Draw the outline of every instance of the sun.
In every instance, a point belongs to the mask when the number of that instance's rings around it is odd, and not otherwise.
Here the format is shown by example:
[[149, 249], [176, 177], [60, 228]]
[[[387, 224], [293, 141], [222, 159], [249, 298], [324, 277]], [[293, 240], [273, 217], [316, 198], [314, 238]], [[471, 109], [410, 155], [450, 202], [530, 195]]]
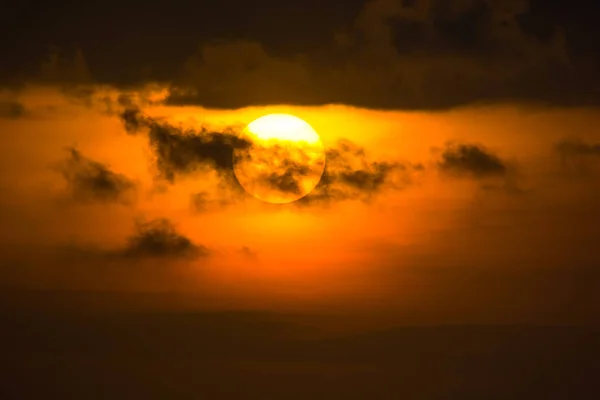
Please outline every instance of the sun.
[[268, 140], [272, 139], [283, 140], [294, 142], [300, 142], [315, 143], [320, 142], [320, 137], [312, 127], [306, 122], [300, 118], [289, 114], [268, 114], [253, 121], [247, 126], [247, 130], [261, 140]]
[[325, 152], [323, 144], [319, 136], [312, 126], [302, 119], [290, 114], [268, 114], [249, 123], [243, 131], [242, 136], [252, 145], [245, 148], [234, 149], [234, 172], [240, 184], [248, 193], [265, 202], [282, 204], [295, 201], [309, 194], [319, 182], [324, 171], [325, 165]]

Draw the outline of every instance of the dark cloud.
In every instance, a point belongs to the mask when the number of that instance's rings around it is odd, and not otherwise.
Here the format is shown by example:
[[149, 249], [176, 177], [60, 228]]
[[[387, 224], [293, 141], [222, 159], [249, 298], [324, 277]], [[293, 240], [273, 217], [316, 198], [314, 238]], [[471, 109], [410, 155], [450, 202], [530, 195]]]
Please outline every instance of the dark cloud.
[[[197, 282], [188, 275], [188, 263], [194, 262], [196, 266], [204, 266], [211, 262], [215, 252], [205, 246], [198, 244], [181, 232], [168, 218], [147, 219], [136, 220], [134, 229], [128, 237], [108, 246], [96, 242], [84, 233], [72, 236], [70, 240], [48, 238], [41, 245], [29, 242], [15, 245], [10, 248], [4, 246], [2, 264], [8, 266], [0, 271], [0, 285], [6, 289], [6, 285], [20, 287], [84, 290], [135, 290], [181, 290], [198, 289]], [[68, 225], [68, 216], [63, 216], [66, 220]]]
[[[302, 148], [294, 149], [288, 149], [281, 146], [272, 146], [263, 155], [259, 152], [253, 153], [253, 161], [260, 162], [264, 165], [270, 166], [271, 171], [257, 174], [255, 179], [263, 184], [267, 187], [282, 193], [289, 194], [298, 195], [302, 194], [301, 181], [313, 172], [311, 167], [308, 163], [312, 161], [307, 153]], [[276, 162], [277, 167], [273, 166]], [[258, 147], [258, 144], [253, 147]]]
[[204, 246], [195, 244], [188, 238], [177, 232], [173, 223], [167, 219], [156, 219], [148, 221], [140, 220], [136, 222], [136, 231], [129, 239], [126, 247], [117, 253], [123, 256], [135, 258], [187, 258], [204, 257], [210, 254], [209, 250]]
[[26, 109], [24, 105], [17, 101], [6, 101], [0, 100], [0, 118], [11, 119], [17, 119], [24, 116], [26, 113]]
[[559, 153], [562, 157], [581, 156], [600, 156], [600, 144], [593, 144], [587, 143], [581, 140], [570, 139], [572, 140], [566, 139], [556, 144], [555, 148]]
[[321, 144], [313, 145], [307, 143], [294, 145], [285, 144], [280, 141], [257, 141], [249, 148], [242, 150], [237, 150], [234, 154], [235, 170], [236, 176], [241, 185], [260, 198], [264, 196], [276, 196], [279, 202], [287, 203], [294, 200], [305, 194], [309, 186], [317, 184], [325, 164], [325, 157], [324, 150]]
[[97, 93], [97, 88], [93, 86], [89, 85], [64, 85], [60, 87], [61, 93], [70, 101], [76, 104], [82, 105], [89, 108], [93, 106], [93, 96]]
[[[281, 192], [294, 194], [298, 195], [302, 194], [302, 190], [300, 186], [300, 181], [302, 174], [301, 174], [304, 170], [303, 166], [299, 166], [299, 168], [291, 168], [282, 173], [273, 172], [262, 177], [263, 180], [272, 188], [277, 190]], [[298, 170], [300, 174], [296, 173]]]
[[[191, 198], [192, 209], [201, 212], [222, 208], [242, 199], [245, 193], [233, 172], [235, 157], [244, 157], [248, 155], [243, 151], [234, 153], [235, 149], [245, 150], [252, 146], [261, 156], [260, 149], [256, 145], [241, 137], [233, 129], [220, 132], [205, 130], [187, 130], [143, 116], [138, 109], [130, 108], [119, 115], [130, 133], [146, 131], [151, 145], [156, 156], [156, 164], [161, 178], [173, 183], [178, 175], [184, 175], [199, 171], [204, 168], [210, 168], [218, 171], [223, 179], [219, 190], [224, 196], [213, 197], [206, 192], [195, 193]], [[367, 200], [387, 188], [402, 188], [412, 182], [412, 175], [422, 170], [423, 166], [419, 164], [413, 165], [394, 162], [369, 160], [364, 149], [345, 139], [337, 143], [335, 147], [326, 151], [326, 166], [322, 177], [315, 189], [301, 200], [302, 204], [318, 202], [353, 200]], [[256, 180], [280, 193], [302, 194], [300, 182], [312, 170], [303, 163], [302, 154], [290, 155], [291, 149], [268, 147], [269, 155], [280, 161], [277, 168], [256, 176]]]
[[326, 151], [326, 166], [320, 182], [310, 194], [301, 199], [300, 204], [309, 204], [317, 202], [322, 202], [352, 200], [368, 200], [386, 189], [402, 189], [413, 182], [413, 174], [417, 173], [423, 169], [422, 165], [403, 164], [398, 162], [378, 161], [370, 160], [364, 149], [347, 140], [340, 140], [335, 147]]
[[[596, 76], [600, 58], [595, 49], [600, 30], [595, 20], [597, 12], [592, 2], [570, 2], [463, 0], [333, 0], [326, 2], [306, 0], [303, 6], [265, 1], [244, 4], [229, 0], [185, 13], [170, 11], [181, 9], [176, 1], [147, 7], [141, 17], [138, 9], [124, 10], [120, 3], [109, 0], [100, 7], [91, 3], [68, 8], [74, 20], [86, 21], [80, 24], [66, 23], [58, 5], [54, 10], [44, 10], [43, 18], [33, 18], [30, 9], [27, 18], [8, 22], [6, 34], [19, 30], [33, 32], [27, 47], [12, 41], [4, 51], [6, 63], [4, 80], [13, 81], [26, 73], [46, 82], [87, 82], [91, 80], [127, 87], [150, 82], [172, 83], [175, 89], [168, 101], [173, 104], [196, 104], [225, 108], [264, 104], [318, 104], [341, 103], [375, 108], [440, 109], [478, 102], [520, 100], [569, 105], [596, 104], [600, 103], [600, 83]], [[48, 54], [39, 69], [31, 70], [41, 54]], [[203, 24], [196, 23], [193, 15], [203, 15]], [[108, 23], [115, 31], [107, 32], [102, 28]], [[61, 47], [46, 51], [53, 42]]]
[[519, 196], [531, 191], [528, 189], [524, 189], [519, 181], [520, 173], [519, 169], [514, 165], [506, 160], [494, 154], [480, 144], [447, 142], [442, 151], [437, 163], [438, 170], [447, 176], [457, 178], [471, 178], [477, 180], [481, 190], [490, 193], [503, 193], [510, 196]]
[[[5, 64], [12, 64], [12, 74], [0, 67], [0, 85], [16, 89], [24, 89], [28, 84], [55, 85], [69, 90], [76, 86], [93, 84], [98, 82], [93, 77], [82, 48], [70, 46], [56, 46], [49, 41], [36, 49], [37, 53], [32, 53], [30, 47], [28, 51], [27, 60], [23, 60], [22, 55], [17, 51], [12, 53], [15, 57]], [[39, 32], [41, 40], [46, 40], [50, 32], [46, 30]], [[24, 47], [20, 41], [13, 41], [17, 46]], [[36, 27], [30, 27], [30, 31], [41, 28], [40, 24]], [[27, 29], [20, 25], [19, 29]]]
[[449, 143], [446, 147], [441, 155], [441, 159], [438, 163], [438, 167], [442, 172], [460, 176], [468, 175], [477, 178], [482, 178], [504, 176], [508, 171], [507, 163], [481, 146], [473, 144], [463, 144]]
[[88, 158], [81, 154], [81, 152], [74, 148], [67, 148], [68, 154], [66, 159], [56, 165], [55, 169], [61, 173], [67, 183], [73, 199], [77, 201], [88, 202], [113, 202], [126, 204], [131, 202], [136, 186], [134, 182], [124, 175], [111, 171], [108, 166]]
[[186, 63], [180, 79], [174, 81], [176, 89], [168, 99], [169, 104], [200, 104], [208, 107], [234, 108], [252, 105], [287, 103], [308, 105], [338, 103], [375, 108], [427, 109], [443, 109], [475, 102], [517, 100], [549, 102], [566, 105], [596, 102], [600, 99], [600, 88], [591, 70], [573, 61], [568, 49], [565, 31], [551, 25], [541, 34], [532, 18], [528, 0], [505, 3], [481, 0], [465, 1], [434, 0], [430, 1], [373, 0], [366, 3], [354, 22], [320, 45], [320, 51], [294, 55], [279, 55], [269, 51], [262, 43], [243, 40], [204, 44]]
[[147, 131], [149, 143], [156, 156], [156, 164], [161, 178], [174, 182], [177, 175], [184, 175], [196, 172], [205, 167], [213, 168], [228, 178], [233, 180], [233, 150], [248, 148], [253, 144], [246, 139], [242, 138], [232, 129], [227, 129], [223, 131], [212, 131], [205, 128], [198, 130], [185, 130], [165, 122], [159, 121], [143, 116], [137, 108], [127, 108], [119, 115], [128, 132], [133, 134], [143, 130]]
[[124, 124], [125, 128], [128, 133], [133, 134], [137, 133], [139, 130], [148, 125], [148, 122], [143, 116], [140, 109], [135, 107], [126, 107], [119, 115], [119, 116]]
[[128, 107], [130, 108], [135, 106], [135, 105], [131, 96], [127, 94], [120, 94], [117, 99], [117, 103], [122, 106], [124, 107]]
[[[312, 192], [297, 201], [303, 205], [318, 202], [340, 201], [361, 199], [366, 200], [387, 188], [402, 188], [411, 182], [410, 175], [424, 168], [420, 165], [405, 165], [397, 162], [379, 161], [370, 160], [364, 149], [347, 140], [340, 140], [335, 147], [325, 150], [325, 161], [323, 173], [319, 182]], [[312, 159], [302, 148], [294, 149], [281, 148], [277, 146], [269, 147], [266, 152], [262, 154], [260, 145], [253, 145], [252, 162], [268, 166], [267, 172], [257, 172], [252, 179], [265, 187], [278, 192], [283, 195], [301, 195], [303, 191], [302, 182], [306, 179], [310, 179], [317, 169], [319, 162]], [[307, 164], [312, 161], [315, 165]]]
[[39, 74], [36, 79], [43, 82], [71, 84], [87, 83], [91, 81], [91, 74], [82, 51], [78, 49], [73, 53], [65, 52], [58, 48], [52, 48], [48, 55], [41, 64]]
[[343, 171], [338, 174], [338, 179], [346, 185], [358, 189], [369, 192], [374, 192], [380, 189], [385, 182], [390, 173], [395, 169], [403, 169], [404, 167], [396, 163], [380, 162], [374, 162], [366, 169], [348, 171], [350, 170]]
[[554, 150], [559, 155], [562, 171], [565, 178], [572, 179], [597, 180], [600, 170], [600, 144], [596, 143], [589, 143], [577, 138], [565, 139], [555, 144]]
[[233, 149], [249, 147], [251, 143], [239, 137], [232, 131], [219, 132], [203, 130], [199, 131], [184, 131], [171, 125], [155, 123], [151, 126], [149, 136], [150, 143], [157, 157], [157, 165], [162, 177], [170, 181], [174, 181], [176, 175], [194, 172], [204, 166], [209, 166], [222, 173], [229, 174], [233, 171]]
[[73, 243], [63, 249], [65, 254], [72, 258], [78, 259], [87, 259], [99, 261], [137, 260], [152, 259], [192, 259], [200, 257], [208, 257], [211, 253], [207, 247], [193, 242], [192, 240], [178, 232], [173, 222], [165, 218], [147, 220], [139, 217], [135, 222], [134, 232], [129, 236], [123, 245], [111, 248], [100, 248], [96, 246], [84, 245], [80, 243]]

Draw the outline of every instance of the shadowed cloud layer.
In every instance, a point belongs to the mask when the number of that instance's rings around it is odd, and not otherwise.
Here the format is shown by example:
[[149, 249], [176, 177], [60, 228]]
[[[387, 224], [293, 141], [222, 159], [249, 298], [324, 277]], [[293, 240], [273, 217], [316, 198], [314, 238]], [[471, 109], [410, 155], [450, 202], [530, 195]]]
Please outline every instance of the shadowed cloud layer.
[[372, 108], [441, 109], [482, 101], [502, 101], [508, 99], [547, 101], [559, 104], [570, 104], [598, 102], [600, 91], [591, 69], [571, 58], [565, 31], [550, 22], [540, 29], [537, 11], [527, 0], [508, 2], [479, 0], [465, 1], [434, 0], [430, 1], [374, 0], [365, 2], [355, 19], [323, 41], [317, 50], [291, 55], [277, 55], [260, 42], [245, 40], [206, 43], [185, 63], [181, 79], [175, 80], [177, 90], [168, 98], [169, 104], [199, 104], [209, 107], [228, 108], [275, 103], [312, 104], [340, 103]]
[[[335, 0], [297, 4], [262, 1], [241, 5], [229, 0], [207, 6], [199, 4], [187, 13], [177, 11], [191, 6], [158, 0], [140, 16], [138, 8], [125, 9], [115, 0], [108, 0], [100, 6], [86, 3], [69, 9], [73, 14], [83, 13], [84, 24], [60, 24], [60, 36], [48, 37], [49, 25], [62, 21], [61, 6], [44, 11], [42, 24], [28, 14], [15, 14], [6, 27], [10, 33], [22, 29], [31, 33], [31, 43], [27, 47], [8, 42], [5, 50], [6, 68], [0, 70], [0, 80], [12, 84], [29, 81], [63, 83], [99, 82], [128, 87], [151, 82], [171, 83], [174, 90], [168, 100], [170, 104], [196, 104], [214, 108], [231, 108], [269, 104], [325, 104], [338, 103], [370, 108], [423, 109], [441, 109], [479, 102], [515, 100], [571, 105], [600, 104], [600, 84], [595, 73], [600, 63], [595, 47], [600, 31], [594, 17], [598, 13], [594, 2], [548, 2], [532, 0]], [[114, 26], [114, 32], [103, 31], [106, 25]]]

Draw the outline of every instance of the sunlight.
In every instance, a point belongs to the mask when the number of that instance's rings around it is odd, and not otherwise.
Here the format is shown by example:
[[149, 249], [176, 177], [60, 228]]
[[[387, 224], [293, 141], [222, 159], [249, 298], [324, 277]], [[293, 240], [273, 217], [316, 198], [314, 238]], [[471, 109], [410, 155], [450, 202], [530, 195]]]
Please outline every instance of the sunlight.
[[275, 139], [299, 142], [305, 142], [312, 144], [320, 142], [320, 137], [312, 127], [305, 121], [295, 116], [288, 114], [269, 114], [252, 121], [247, 127], [248, 131], [260, 139], [265, 140]]

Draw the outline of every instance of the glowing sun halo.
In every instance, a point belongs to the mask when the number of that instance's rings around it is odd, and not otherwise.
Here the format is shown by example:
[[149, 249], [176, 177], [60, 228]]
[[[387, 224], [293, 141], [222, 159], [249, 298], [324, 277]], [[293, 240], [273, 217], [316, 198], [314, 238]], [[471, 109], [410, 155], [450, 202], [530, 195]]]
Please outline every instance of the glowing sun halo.
[[253, 134], [259, 139], [264, 140], [274, 139], [291, 141], [292, 142], [299, 142], [303, 141], [309, 143], [315, 143], [320, 142], [320, 137], [308, 123], [301, 119], [292, 115], [286, 114], [269, 114], [253, 121], [247, 126], [247, 130]]
[[287, 203], [295, 201], [309, 194], [318, 183], [323, 173], [325, 165], [325, 151], [319, 136], [313, 128], [305, 121], [295, 116], [287, 114], [269, 114], [252, 121], [244, 130], [243, 135], [252, 145], [246, 148], [236, 149], [234, 153], [234, 171], [238, 180], [244, 189], [258, 199], [272, 203]]

